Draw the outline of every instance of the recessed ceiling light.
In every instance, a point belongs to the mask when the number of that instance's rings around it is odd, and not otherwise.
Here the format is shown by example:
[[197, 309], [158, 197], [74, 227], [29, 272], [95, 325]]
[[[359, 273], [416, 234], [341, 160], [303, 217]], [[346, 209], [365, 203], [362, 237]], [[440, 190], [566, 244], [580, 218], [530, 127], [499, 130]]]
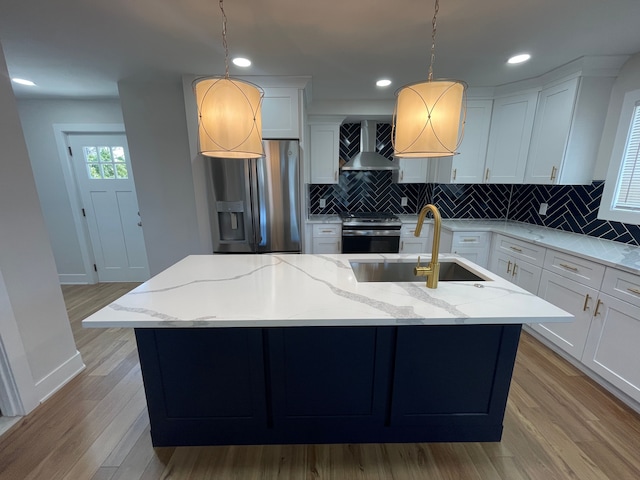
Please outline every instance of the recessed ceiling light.
[[387, 79], [381, 79], [376, 82], [376, 85], [379, 87], [386, 87], [392, 84], [391, 80]]
[[251, 61], [248, 59], [240, 57], [235, 57], [232, 61], [236, 66], [243, 67], [248, 67], [251, 65]]
[[527, 61], [531, 58], [531, 54], [523, 53], [525, 54], [520, 54], [513, 56], [512, 57], [508, 59], [507, 63], [512, 64], [517, 64], [522, 63]]
[[18, 78], [12, 78], [12, 81], [19, 84], [29, 86], [35, 86], [36, 84], [32, 81], [26, 79]]

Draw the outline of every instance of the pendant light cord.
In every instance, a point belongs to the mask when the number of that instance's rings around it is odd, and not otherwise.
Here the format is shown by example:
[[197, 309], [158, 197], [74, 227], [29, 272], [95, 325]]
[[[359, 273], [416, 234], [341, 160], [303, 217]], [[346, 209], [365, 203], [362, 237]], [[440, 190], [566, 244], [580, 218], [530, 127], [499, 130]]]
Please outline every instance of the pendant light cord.
[[[226, 36], [227, 30], [227, 18], [225, 13], [223, 4], [223, 0], [219, 0], [219, 6], [222, 13], [222, 20], [223, 18], [222, 27], [222, 37], [223, 45], [225, 52], [225, 78], [229, 80], [229, 58], [228, 45]], [[435, 23], [435, 16], [434, 21]]]
[[435, 10], [434, 15], [432, 21], [432, 39], [431, 54], [429, 70], [428, 75], [428, 80], [430, 83], [433, 79], [433, 65], [435, 61], [435, 50], [436, 28], [436, 19], [439, 9], [439, 0], [435, 0]]

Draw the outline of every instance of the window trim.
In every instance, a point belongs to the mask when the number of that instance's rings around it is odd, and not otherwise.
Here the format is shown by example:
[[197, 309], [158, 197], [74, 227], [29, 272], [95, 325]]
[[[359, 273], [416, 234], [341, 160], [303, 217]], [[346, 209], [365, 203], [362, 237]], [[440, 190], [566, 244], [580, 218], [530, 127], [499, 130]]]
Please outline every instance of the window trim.
[[623, 162], [626, 145], [636, 106], [640, 101], [640, 89], [626, 92], [624, 97], [611, 155], [603, 192], [598, 213], [598, 219], [621, 222], [631, 224], [640, 224], [640, 212], [613, 208], [613, 202], [614, 202]]

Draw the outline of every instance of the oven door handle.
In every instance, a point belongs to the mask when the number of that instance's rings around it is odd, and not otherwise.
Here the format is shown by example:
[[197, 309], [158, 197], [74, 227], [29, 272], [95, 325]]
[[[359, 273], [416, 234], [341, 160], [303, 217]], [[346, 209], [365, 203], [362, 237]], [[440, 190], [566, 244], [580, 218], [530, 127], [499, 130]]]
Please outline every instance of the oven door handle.
[[342, 230], [342, 236], [381, 236], [396, 237], [400, 237], [400, 230]]

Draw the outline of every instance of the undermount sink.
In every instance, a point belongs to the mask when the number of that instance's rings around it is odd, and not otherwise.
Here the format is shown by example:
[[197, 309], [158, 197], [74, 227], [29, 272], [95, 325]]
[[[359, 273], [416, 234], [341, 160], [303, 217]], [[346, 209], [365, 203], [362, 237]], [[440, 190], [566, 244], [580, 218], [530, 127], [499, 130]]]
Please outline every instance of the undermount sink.
[[[350, 261], [351, 267], [358, 282], [425, 282], [425, 277], [414, 275], [414, 268], [417, 263], [415, 260], [409, 261], [398, 261], [388, 260], [383, 262], [371, 261]], [[472, 281], [479, 282], [487, 280], [464, 266], [454, 261], [441, 261], [438, 281], [442, 282], [451, 281]]]

